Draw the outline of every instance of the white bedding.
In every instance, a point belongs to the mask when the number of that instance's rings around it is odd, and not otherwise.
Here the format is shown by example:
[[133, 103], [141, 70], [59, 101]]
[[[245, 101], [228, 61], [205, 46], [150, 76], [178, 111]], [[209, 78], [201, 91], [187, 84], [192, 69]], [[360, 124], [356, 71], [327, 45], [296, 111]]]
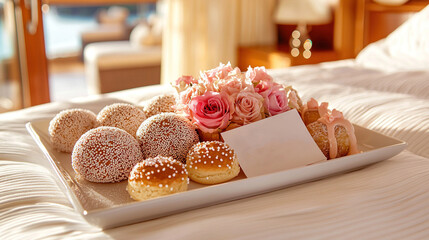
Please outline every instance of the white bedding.
[[[403, 76], [362, 69], [352, 60], [313, 66], [307, 66], [271, 71], [276, 80], [292, 84], [305, 100], [311, 97], [326, 101], [343, 112], [355, 123], [407, 141], [410, 149], [393, 158], [358, 171], [246, 199], [192, 211], [155, 220], [103, 231], [86, 223], [80, 215], [76, 213], [55, 181], [56, 177], [47, 171], [48, 163], [25, 129], [24, 123], [43, 118], [52, 118], [59, 110], [74, 107], [84, 107], [95, 111], [120, 99], [136, 103], [165, 91], [173, 91], [168, 87], [161, 86], [129, 90], [101, 97], [85, 98], [67, 103], [54, 103], [0, 115], [0, 219], [1, 239], [32, 239], [67, 238], [94, 239], [98, 238], [131, 239], [152, 238], [200, 239], [199, 234], [204, 233], [209, 239], [230, 238], [248, 238], [257, 239], [267, 236], [274, 238], [292, 237], [307, 238], [349, 238], [362, 237], [376, 239], [401, 239], [405, 236], [411, 239], [420, 239], [429, 237], [429, 175], [429, 159], [423, 157], [428, 157], [429, 96], [423, 89], [429, 89], [429, 72], [415, 72]], [[401, 87], [405, 78], [409, 81], [405, 90]], [[383, 81], [393, 83], [384, 88]]]
[[[0, 239], [429, 239], [429, 144], [429, 72], [422, 69], [407, 71], [385, 71], [381, 68], [369, 68], [354, 60], [347, 60], [311, 66], [306, 66], [270, 71], [277, 81], [290, 84], [296, 88], [303, 99], [315, 98], [321, 101], [328, 101], [330, 105], [342, 111], [352, 122], [409, 142], [408, 150], [390, 159], [353, 172], [261, 195], [145, 222], [103, 231], [88, 224], [73, 208], [56, 182], [57, 178], [50, 172], [49, 164], [25, 128], [25, 122], [53, 117], [60, 110], [73, 107], [81, 107], [96, 111], [106, 105], [120, 100], [136, 103], [172, 89], [162, 86], [140, 88], [101, 96], [76, 99], [70, 102], [53, 103], [0, 115]], [[381, 67], [386, 63], [378, 62]]]
[[428, 6], [399, 27], [386, 38], [368, 46], [360, 52], [356, 59], [359, 64], [368, 68], [373, 68], [385, 71], [397, 72], [398, 71], [428, 71], [429, 67], [429, 23], [429, 8]]

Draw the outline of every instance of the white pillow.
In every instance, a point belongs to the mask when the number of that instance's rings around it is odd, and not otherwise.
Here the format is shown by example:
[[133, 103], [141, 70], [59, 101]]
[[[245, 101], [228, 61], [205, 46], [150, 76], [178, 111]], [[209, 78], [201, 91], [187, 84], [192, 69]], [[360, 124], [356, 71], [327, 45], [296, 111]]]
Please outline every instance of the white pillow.
[[133, 29], [130, 35], [130, 42], [132, 46], [136, 47], [145, 46], [156, 45], [160, 45], [162, 42], [162, 25], [157, 23], [149, 25], [150, 24], [140, 23]]
[[374, 68], [386, 71], [429, 71], [429, 6], [414, 15], [399, 27], [386, 38], [369, 45], [360, 52], [356, 58], [356, 61], [361, 65], [365, 67]]

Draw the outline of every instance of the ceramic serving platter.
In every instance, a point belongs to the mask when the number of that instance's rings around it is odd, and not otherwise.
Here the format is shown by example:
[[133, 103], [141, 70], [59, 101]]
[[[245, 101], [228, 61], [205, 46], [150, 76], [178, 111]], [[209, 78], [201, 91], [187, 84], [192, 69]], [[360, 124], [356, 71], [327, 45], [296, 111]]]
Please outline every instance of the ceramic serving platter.
[[57, 176], [62, 188], [75, 208], [89, 223], [105, 229], [152, 219], [194, 209], [199, 208], [247, 197], [295, 185], [324, 178], [333, 175], [358, 169], [377, 162], [385, 160], [396, 155], [406, 148], [406, 143], [359, 126], [355, 126], [356, 136], [362, 153], [335, 159], [311, 165], [249, 178], [241, 172], [237, 177], [228, 182], [209, 186], [196, 183], [191, 181], [187, 191], [145, 201], [139, 202], [132, 200], [126, 190], [127, 181], [116, 183], [92, 183], [76, 177], [71, 165], [71, 154], [58, 152], [53, 147], [50, 141], [48, 129], [50, 119], [28, 122], [27, 128], [30, 133], [47, 158]]

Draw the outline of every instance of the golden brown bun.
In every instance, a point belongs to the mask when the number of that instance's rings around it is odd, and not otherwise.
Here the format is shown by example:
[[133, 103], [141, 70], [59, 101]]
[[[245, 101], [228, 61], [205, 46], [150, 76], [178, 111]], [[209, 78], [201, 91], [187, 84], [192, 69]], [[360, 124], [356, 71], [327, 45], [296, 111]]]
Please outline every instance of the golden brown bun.
[[179, 192], [187, 191], [188, 181], [187, 171], [183, 163], [168, 157], [156, 156], [158, 157], [150, 158], [136, 164], [132, 170], [129, 177], [128, 182], [127, 190], [132, 198], [135, 200], [140, 201], [163, 196]]
[[225, 143], [217, 141], [209, 141], [207, 142], [201, 142], [194, 145], [190, 150], [187, 156], [186, 166], [189, 176], [193, 181], [204, 184], [215, 184], [225, 182], [230, 180], [238, 175], [240, 171], [239, 164], [233, 149], [232, 149]]
[[[320, 149], [327, 158], [330, 159], [330, 144], [328, 138], [328, 133], [326, 125], [318, 121], [316, 121], [306, 126], [309, 132]], [[340, 157], [345, 156], [349, 153], [350, 144], [349, 137], [346, 130], [343, 126], [335, 126], [335, 136], [337, 143], [337, 153], [336, 158]]]

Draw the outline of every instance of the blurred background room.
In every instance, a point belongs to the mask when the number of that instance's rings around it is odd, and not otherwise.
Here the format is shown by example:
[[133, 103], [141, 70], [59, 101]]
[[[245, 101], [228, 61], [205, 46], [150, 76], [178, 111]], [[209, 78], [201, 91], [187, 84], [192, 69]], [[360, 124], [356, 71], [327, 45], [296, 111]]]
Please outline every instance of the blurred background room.
[[206, 0], [104, 0], [34, 0], [24, 1], [0, 0], [0, 112], [8, 111], [54, 101], [64, 101], [73, 98], [162, 83], [167, 84], [182, 75], [197, 75], [200, 70], [210, 69], [228, 62], [244, 71], [249, 66], [264, 66], [269, 69], [290, 67], [353, 58], [367, 45], [385, 37], [413, 14], [419, 11], [429, 4], [428, 0]]

